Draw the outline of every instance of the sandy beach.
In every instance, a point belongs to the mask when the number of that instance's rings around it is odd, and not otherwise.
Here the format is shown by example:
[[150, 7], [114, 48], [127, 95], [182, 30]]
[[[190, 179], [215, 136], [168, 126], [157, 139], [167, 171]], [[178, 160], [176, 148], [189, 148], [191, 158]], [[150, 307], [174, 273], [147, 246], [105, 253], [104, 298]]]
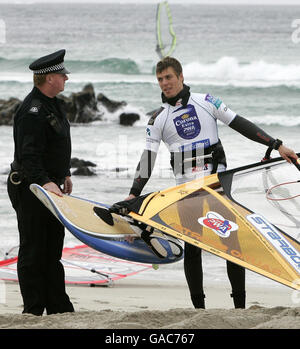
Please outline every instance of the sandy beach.
[[193, 309], [189, 299], [188, 290], [184, 280], [174, 281], [144, 279], [140, 277], [132, 277], [117, 281], [110, 287], [67, 286], [67, 291], [75, 307], [75, 313], [61, 314], [38, 317], [32, 315], [22, 314], [22, 300], [17, 283], [10, 282], [2, 283], [2, 295], [5, 288], [5, 302], [0, 303], [0, 329], [7, 329], [300, 329], [300, 301], [299, 292], [277, 284], [273, 287], [247, 287], [247, 309], [233, 309], [232, 300], [229, 295], [230, 289], [216, 284], [206, 285], [206, 309]]

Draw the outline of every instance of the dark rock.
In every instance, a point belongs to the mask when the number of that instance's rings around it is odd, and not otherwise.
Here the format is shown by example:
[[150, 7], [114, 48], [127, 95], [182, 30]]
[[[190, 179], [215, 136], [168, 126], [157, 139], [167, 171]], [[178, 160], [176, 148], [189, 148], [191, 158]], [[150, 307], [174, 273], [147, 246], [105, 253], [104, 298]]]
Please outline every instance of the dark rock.
[[12, 125], [13, 123], [13, 118], [15, 113], [21, 102], [19, 99], [15, 98], [10, 98], [10, 99], [6, 101], [4, 100], [0, 100], [0, 125]]
[[119, 173], [118, 172], [128, 171], [128, 168], [122, 168], [118, 167], [115, 169], [115, 172]]
[[136, 121], [140, 120], [140, 116], [138, 114], [134, 113], [121, 113], [119, 117], [119, 122], [121, 125], [128, 126], [132, 126]]
[[87, 166], [94, 167], [98, 166], [95, 163], [76, 158], [72, 158], [71, 161], [71, 168], [77, 168]]
[[112, 100], [108, 98], [103, 94], [101, 93], [99, 93], [97, 97], [97, 101], [106, 108], [109, 112], [113, 113], [114, 112], [120, 108], [127, 105], [128, 104], [124, 101], [119, 102], [117, 101]]
[[72, 175], [91, 176], [92, 176], [96, 175], [96, 173], [88, 168], [91, 167], [95, 167], [97, 166], [95, 163], [76, 158], [71, 158], [71, 168], [77, 168], [72, 174]]
[[113, 172], [111, 173], [116, 172], [116, 173], [128, 171], [128, 168], [117, 167], [115, 168], [103, 170], [105, 172]]
[[77, 168], [77, 170], [76, 170], [71, 174], [73, 175], [88, 176], [92, 176], [96, 175], [95, 172], [91, 171], [87, 166], [84, 166]]
[[82, 91], [77, 93], [72, 93], [70, 98], [72, 102], [70, 106], [73, 113], [70, 114], [69, 119], [70, 122], [81, 123], [86, 123], [102, 119], [102, 116], [97, 107], [97, 101], [96, 101], [94, 89], [92, 84], [89, 84], [84, 87]]

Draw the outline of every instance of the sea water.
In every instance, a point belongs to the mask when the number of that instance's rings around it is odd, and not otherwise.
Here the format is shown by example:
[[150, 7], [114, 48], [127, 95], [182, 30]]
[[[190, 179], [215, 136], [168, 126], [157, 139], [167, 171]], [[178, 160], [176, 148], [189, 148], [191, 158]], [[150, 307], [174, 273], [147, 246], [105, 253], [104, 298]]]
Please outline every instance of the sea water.
[[[67, 50], [65, 62], [71, 73], [64, 92], [67, 96], [82, 89], [87, 83], [92, 83], [96, 94], [101, 93], [114, 100], [127, 102], [127, 106], [115, 113], [104, 112], [104, 119], [87, 125], [71, 125], [72, 143], [72, 156], [91, 161], [98, 166], [94, 168], [95, 176], [89, 177], [73, 176], [73, 194], [109, 204], [122, 200], [128, 195], [136, 167], [145, 144], [145, 128], [148, 118], [146, 113], [160, 106], [160, 91], [153, 73], [158, 57], [156, 53], [155, 23], [156, 1], [151, 4], [134, 3], [122, 4], [0, 4], [1, 35], [0, 48], [0, 99], [16, 98], [23, 99], [32, 89], [32, 75], [27, 66], [36, 58], [63, 48]], [[281, 138], [286, 145], [299, 152], [300, 107], [300, 44], [298, 44], [297, 19], [300, 15], [300, 6], [237, 6], [174, 4], [170, 1], [173, 18], [173, 28], [177, 35], [177, 46], [174, 54], [183, 64], [185, 83], [189, 85], [193, 92], [209, 93], [223, 100], [232, 110], [254, 122], [275, 138]], [[12, 126], [0, 126], [0, 249], [3, 253], [11, 247], [18, 244], [18, 235], [16, 217], [7, 196], [6, 181], [9, 165], [13, 158]], [[227, 155], [228, 169], [262, 160], [266, 146], [252, 142], [220, 123], [219, 134]], [[175, 184], [170, 168], [168, 151], [162, 143], [154, 172], [143, 193], [167, 188]], [[208, 279], [223, 282], [226, 278], [225, 261], [205, 253], [205, 271]], [[138, 112], [142, 118], [131, 127], [119, 126], [118, 121], [119, 113], [124, 112]], [[183, 277], [182, 262], [176, 264], [160, 267], [161, 272], [167, 269], [170, 276]], [[255, 283], [269, 283], [266, 279], [249, 272], [248, 281]], [[81, 243], [66, 231], [65, 246], [72, 246]], [[158, 277], [160, 272], [156, 271], [153, 277]]]

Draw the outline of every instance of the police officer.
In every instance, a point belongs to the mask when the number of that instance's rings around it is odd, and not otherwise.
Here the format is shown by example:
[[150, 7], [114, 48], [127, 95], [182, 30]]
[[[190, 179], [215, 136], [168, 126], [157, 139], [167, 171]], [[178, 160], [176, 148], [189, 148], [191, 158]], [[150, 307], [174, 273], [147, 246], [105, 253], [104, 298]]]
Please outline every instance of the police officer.
[[64, 67], [65, 50], [61, 50], [40, 58], [32, 63], [29, 67], [34, 73], [34, 87], [24, 100], [14, 116], [13, 134], [15, 147], [14, 157], [7, 183], [9, 196], [13, 207], [16, 211], [20, 241], [17, 268], [20, 288], [24, 304], [23, 312], [41, 316], [46, 309], [47, 314], [73, 312], [74, 308], [65, 290], [64, 269], [60, 261], [62, 253], [64, 236], [64, 228], [54, 216], [35, 196], [29, 189], [30, 183], [36, 183], [48, 190], [60, 196], [64, 193], [68, 194], [72, 193], [72, 182], [70, 176], [71, 143], [69, 123], [62, 111], [60, 103], [56, 96], [63, 91], [69, 71]]

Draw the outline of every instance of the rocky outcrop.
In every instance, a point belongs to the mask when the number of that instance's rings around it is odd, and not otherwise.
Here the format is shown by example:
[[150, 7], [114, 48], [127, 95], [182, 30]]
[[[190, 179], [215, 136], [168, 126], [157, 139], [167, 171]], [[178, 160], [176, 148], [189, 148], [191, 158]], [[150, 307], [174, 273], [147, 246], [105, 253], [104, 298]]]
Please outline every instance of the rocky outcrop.
[[4, 100], [0, 100], [0, 126], [3, 125], [12, 125], [13, 123], [13, 116], [21, 103], [21, 102], [19, 99], [15, 98], [10, 98], [10, 99], [6, 101]]
[[137, 113], [121, 113], [119, 117], [119, 123], [122, 125], [127, 126], [131, 126], [137, 121], [141, 118], [140, 117]]
[[79, 159], [75, 157], [71, 159], [71, 168], [77, 168], [85, 166], [88, 167], [96, 167], [97, 165], [95, 163], [88, 161], [80, 159]]
[[72, 171], [72, 175], [85, 176], [95, 176], [96, 174], [96, 173], [87, 167], [83, 167], [85, 166], [78, 168], [73, 172]]
[[[68, 120], [72, 123], [89, 123], [94, 121], [103, 120], [104, 110], [99, 110], [98, 106], [102, 106], [104, 108], [110, 113], [114, 113], [128, 104], [124, 101], [115, 101], [108, 98], [103, 93], [99, 93], [96, 97], [93, 85], [88, 83], [80, 92], [73, 93], [68, 97], [61, 94], [58, 97], [61, 103], [61, 107]], [[11, 98], [8, 100], [0, 100], [0, 125], [12, 125], [15, 112], [21, 103], [19, 99], [15, 98]], [[130, 126], [140, 119], [139, 115], [135, 113], [121, 113], [119, 117], [120, 124]]]
[[119, 102], [117, 101], [112, 100], [106, 97], [104, 94], [100, 93], [97, 96], [97, 100], [99, 104], [103, 105], [109, 112], [113, 113], [115, 112], [122, 107], [127, 105], [128, 104], [124, 101]]
[[70, 97], [61, 96], [57, 97], [62, 101], [62, 105], [68, 119], [72, 123], [88, 123], [93, 121], [102, 120], [102, 115], [97, 107], [97, 103], [94, 90], [93, 85], [89, 84], [83, 88], [83, 90], [77, 93], [72, 93]]
[[71, 168], [76, 168], [76, 170], [72, 172], [72, 175], [88, 176], [92, 176], [96, 175], [96, 173], [88, 167], [95, 167], [97, 166], [95, 163], [88, 161], [76, 158], [72, 158], [71, 161]]

